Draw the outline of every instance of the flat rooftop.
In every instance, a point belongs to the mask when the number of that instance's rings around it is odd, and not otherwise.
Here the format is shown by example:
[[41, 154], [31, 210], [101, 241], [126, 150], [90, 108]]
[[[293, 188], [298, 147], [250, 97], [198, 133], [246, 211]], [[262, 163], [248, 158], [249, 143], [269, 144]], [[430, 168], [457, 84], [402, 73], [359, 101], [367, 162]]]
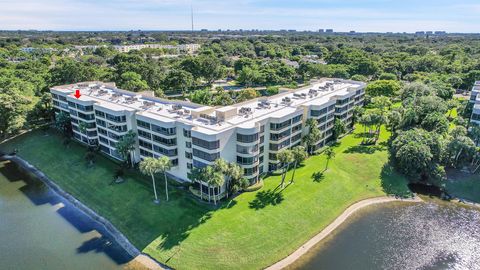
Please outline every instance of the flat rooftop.
[[[193, 103], [188, 101], [172, 100], [157, 98], [147, 92], [134, 93], [116, 88], [113, 83], [95, 82], [86, 82], [52, 87], [52, 89], [73, 96], [76, 90], [80, 90], [81, 95], [80, 100], [85, 101], [94, 101], [107, 108], [116, 111], [137, 111], [138, 114], [164, 122], [180, 121], [195, 126], [203, 133], [212, 134], [222, 130], [237, 126], [244, 128], [254, 127], [256, 122], [269, 117], [281, 118], [298, 110], [303, 110], [301, 106], [322, 105], [328, 102], [332, 97], [345, 95], [353, 88], [358, 88], [365, 85], [365, 83], [345, 80], [329, 79], [322, 79], [302, 88], [285, 92], [269, 97], [262, 97], [229, 106], [219, 107], [212, 107]], [[217, 114], [230, 112], [227, 118], [220, 120]]]

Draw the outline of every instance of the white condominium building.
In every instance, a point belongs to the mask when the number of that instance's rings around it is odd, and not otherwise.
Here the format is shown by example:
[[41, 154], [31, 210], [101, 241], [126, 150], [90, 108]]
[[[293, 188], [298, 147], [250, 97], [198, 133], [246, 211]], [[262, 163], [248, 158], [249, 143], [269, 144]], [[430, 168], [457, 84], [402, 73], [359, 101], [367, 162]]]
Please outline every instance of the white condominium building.
[[480, 125], [480, 81], [476, 81], [473, 86], [471, 91], [470, 102], [471, 103], [473, 103], [473, 108], [471, 118], [471, 123], [473, 124]]
[[[339, 118], [348, 125], [352, 124], [353, 107], [363, 105], [365, 84], [361, 82], [336, 79], [323, 79], [306, 87], [296, 90], [283, 92], [274, 96], [258, 98], [230, 106], [216, 107], [205, 106], [189, 102], [162, 99], [143, 93], [135, 93], [117, 89], [113, 83], [88, 82], [52, 87], [51, 91], [54, 107], [57, 112], [63, 111], [70, 114], [75, 139], [89, 145], [99, 145], [102, 151], [113, 158], [122, 159], [115, 149], [115, 143], [131, 129], [137, 134], [137, 144], [131, 158], [136, 163], [145, 157], [153, 157], [166, 156], [171, 159], [173, 167], [169, 172], [172, 177], [184, 181], [191, 181], [189, 174], [194, 167], [201, 168], [210, 164], [219, 157], [238, 164], [244, 169], [244, 175], [252, 182], [256, 181], [261, 174], [277, 169], [276, 153], [282, 149], [299, 145], [308, 131], [305, 123], [308, 118], [317, 119], [320, 129], [325, 135], [317, 144], [318, 149], [331, 139], [334, 120]], [[77, 99], [73, 96], [76, 90], [80, 91], [81, 97]]]

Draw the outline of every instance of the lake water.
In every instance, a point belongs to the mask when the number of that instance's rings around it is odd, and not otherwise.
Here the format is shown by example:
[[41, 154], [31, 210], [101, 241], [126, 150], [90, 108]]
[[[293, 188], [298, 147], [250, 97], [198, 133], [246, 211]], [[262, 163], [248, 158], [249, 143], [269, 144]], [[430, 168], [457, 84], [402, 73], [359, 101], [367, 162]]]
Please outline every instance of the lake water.
[[293, 269], [354, 269], [358, 270], [391, 269], [480, 269], [480, 209], [461, 206], [457, 204], [433, 200], [423, 203], [391, 203], [373, 206], [359, 211], [355, 214], [332, 235], [320, 243], [289, 268]]
[[[480, 269], [480, 211], [476, 208], [463, 207], [457, 204], [432, 200], [425, 203], [391, 203], [368, 207], [352, 215], [348, 221], [289, 268], [294, 269], [354, 269], [358, 270], [393, 269]], [[113, 269], [132, 268], [128, 262], [133, 259], [106, 236], [100, 225], [76, 209], [69, 203], [51, 191], [41, 182], [19, 171], [14, 164], [6, 161], [0, 161], [0, 269]]]
[[0, 269], [52, 269], [123, 269], [132, 258], [127, 254], [115, 243], [110, 240], [105, 234], [100, 225], [75, 208], [68, 202], [54, 193], [38, 180], [34, 179], [23, 173], [11, 162], [0, 160]]

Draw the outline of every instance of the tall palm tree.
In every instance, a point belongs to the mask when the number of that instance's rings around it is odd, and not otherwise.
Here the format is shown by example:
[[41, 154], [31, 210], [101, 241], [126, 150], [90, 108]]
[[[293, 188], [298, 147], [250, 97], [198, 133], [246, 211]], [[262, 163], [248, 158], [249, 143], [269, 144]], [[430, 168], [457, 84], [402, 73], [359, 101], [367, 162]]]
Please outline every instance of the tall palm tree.
[[[216, 159], [212, 165], [215, 171], [221, 174], [222, 176], [223, 177], [228, 176], [229, 167], [229, 163], [225, 160], [220, 158], [218, 159]], [[229, 184], [227, 180], [227, 187], [228, 185]]]
[[244, 172], [243, 168], [239, 166], [240, 165], [233, 163], [229, 163], [229, 168], [227, 174], [229, 180], [227, 183], [227, 198], [230, 191], [232, 191], [232, 193], [234, 193], [240, 190], [244, 185], [242, 180], [244, 173]]
[[335, 153], [330, 147], [328, 148], [324, 151], [324, 153], [326, 156], [327, 160], [325, 170], [327, 170], [328, 166], [330, 160], [335, 157]]
[[317, 120], [312, 118], [308, 119], [307, 118], [306, 125], [309, 130], [308, 134], [304, 137], [304, 142], [307, 148], [309, 154], [313, 154], [312, 153], [317, 143], [324, 135], [320, 131]]
[[294, 166], [292, 176], [290, 182], [291, 183], [293, 183], [296, 170], [297, 166], [305, 160], [308, 156], [308, 155], [304, 146], [295, 146], [297, 147], [293, 147], [291, 151], [293, 156], [294, 164]]
[[[214, 190], [214, 202], [216, 206], [217, 198], [219, 199], [218, 194], [219, 196], [221, 188], [225, 182], [225, 180], [224, 175], [218, 172], [215, 172], [212, 178], [212, 182]], [[217, 188], [217, 195], [215, 195], [215, 188]]]
[[159, 158], [158, 159], [159, 165], [158, 165], [161, 172], [163, 172], [164, 176], [165, 184], [166, 200], [168, 201], [169, 200], [168, 191], [168, 181], [166, 173], [170, 169], [172, 165], [170, 160], [168, 157], [164, 156], [163, 156]]
[[284, 188], [284, 181], [290, 164], [293, 160], [293, 155], [290, 149], [285, 149], [280, 151], [277, 154], [277, 158], [279, 161], [283, 166], [282, 178], [281, 183], [281, 187]]
[[210, 203], [211, 197], [211, 187], [213, 184], [214, 183], [213, 180], [215, 173], [216, 173], [214, 168], [212, 167], [214, 166], [209, 165], [203, 169], [203, 176], [204, 180], [207, 184], [208, 190], [208, 199]]
[[154, 202], [157, 203], [159, 202], [156, 190], [155, 175], [154, 177], [155, 174], [160, 172], [161, 170], [160, 163], [159, 165], [158, 159], [151, 157], [146, 157], [140, 162], [139, 167], [140, 171], [144, 174], [146, 175], [150, 175], [152, 179], [152, 183], [154, 191], [155, 198]]

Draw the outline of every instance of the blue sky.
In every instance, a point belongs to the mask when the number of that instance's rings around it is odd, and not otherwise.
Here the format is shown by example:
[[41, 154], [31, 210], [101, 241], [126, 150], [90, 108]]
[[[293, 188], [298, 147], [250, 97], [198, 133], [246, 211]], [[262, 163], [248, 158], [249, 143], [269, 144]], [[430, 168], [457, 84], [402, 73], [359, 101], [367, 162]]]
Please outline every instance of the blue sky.
[[0, 29], [77, 30], [189, 30], [191, 26], [190, 21], [190, 6], [194, 7], [195, 29], [282, 29], [315, 30], [322, 28], [332, 28], [337, 31], [375, 31], [412, 32], [422, 30], [444, 30], [450, 32], [480, 32], [480, 0], [449, 1], [443, 0], [434, 1], [430, 0], [417, 1], [409, 0], [396, 1], [386, 0], [346, 0], [342, 1], [328, 0], [298, 0], [294, 1], [278, 0], [238, 0], [234, 1], [194, 0], [83, 0], [0, 0]]

